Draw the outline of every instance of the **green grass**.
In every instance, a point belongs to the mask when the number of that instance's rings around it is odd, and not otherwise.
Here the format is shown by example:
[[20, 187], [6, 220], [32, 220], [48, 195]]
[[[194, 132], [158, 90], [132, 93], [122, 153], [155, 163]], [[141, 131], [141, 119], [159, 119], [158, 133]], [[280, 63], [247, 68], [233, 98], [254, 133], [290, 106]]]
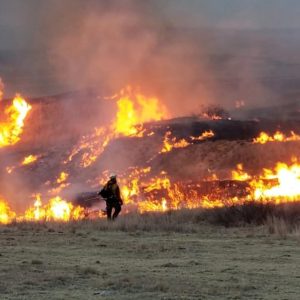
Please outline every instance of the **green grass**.
[[67, 224], [18, 224], [0, 227], [0, 289], [1, 299], [158, 299], [298, 299], [300, 292], [300, 253], [299, 248], [300, 244], [299, 235], [294, 233], [288, 234], [283, 238], [275, 233], [270, 234], [269, 225], [226, 228], [208, 224], [195, 218], [190, 222], [184, 222], [189, 212], [183, 212], [178, 214], [122, 217], [114, 223], [109, 223], [105, 220]]

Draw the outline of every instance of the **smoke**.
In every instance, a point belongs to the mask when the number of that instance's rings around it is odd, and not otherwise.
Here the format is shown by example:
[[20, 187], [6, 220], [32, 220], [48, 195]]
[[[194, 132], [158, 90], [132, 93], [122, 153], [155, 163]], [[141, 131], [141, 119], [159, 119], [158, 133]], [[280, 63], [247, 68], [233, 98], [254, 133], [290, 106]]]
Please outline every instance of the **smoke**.
[[[108, 94], [117, 92], [126, 85], [138, 86], [147, 93], [157, 96], [165, 102], [174, 115], [193, 112], [200, 104], [209, 101], [211, 97], [207, 85], [205, 89], [200, 77], [209, 72], [202, 51], [205, 47], [201, 42], [201, 36], [187, 36], [186, 32], [172, 28], [164, 15], [160, 13], [162, 4], [155, 1], [85, 1], [74, 1], [71, 6], [60, 4], [53, 8], [46, 21], [47, 37], [47, 45], [51, 62], [55, 68], [58, 80], [73, 88], [80, 89], [89, 87], [96, 88]], [[53, 22], [53, 15], [55, 15], [57, 21]]]
[[[8, 93], [12, 91], [12, 84], [27, 95], [43, 95], [55, 94], [68, 90], [77, 90], [92, 87], [108, 95], [113, 94], [128, 84], [141, 86], [142, 90], [158, 97], [167, 104], [174, 116], [195, 113], [203, 104], [214, 103], [224, 106], [233, 106], [236, 101], [242, 100], [249, 106], [273, 104], [290, 90], [290, 83], [285, 79], [299, 71], [285, 68], [290, 62], [291, 54], [295, 53], [293, 61], [297, 61], [299, 43], [291, 43], [297, 34], [283, 39], [275, 32], [263, 30], [262, 27], [271, 28], [275, 26], [270, 16], [276, 13], [276, 19], [280, 19], [282, 9], [278, 3], [270, 9], [264, 4], [236, 1], [231, 7], [213, 0], [209, 3], [190, 1], [184, 4], [179, 1], [138, 0], [75, 0], [53, 1], [29, 0], [24, 5], [15, 0], [1, 3], [2, 12], [0, 16], [6, 15], [11, 17], [0, 21], [0, 26], [7, 22], [6, 35], [18, 41], [22, 40], [23, 48], [43, 49], [43, 55], [22, 53], [13, 67], [0, 69], [9, 73], [4, 75]], [[282, 17], [287, 22], [286, 12]], [[4, 45], [6, 39], [0, 39]], [[18, 68], [14, 72], [6, 71]]]
[[2, 80], [0, 77], [0, 102], [3, 98], [4, 90], [4, 85]]
[[[59, 98], [64, 101], [47, 101], [41, 98], [40, 105], [46, 109], [39, 109], [39, 118], [36, 122], [37, 144], [40, 148], [43, 140], [57, 146], [62, 144], [65, 135], [80, 136], [93, 127], [109, 123], [112, 119], [114, 106], [98, 99], [90, 90], [99, 92], [101, 96], [114, 94], [126, 85], [139, 86], [144, 93], [157, 97], [166, 105], [172, 116], [180, 116], [199, 112], [203, 104], [215, 103], [225, 107], [241, 99], [247, 105], [265, 104], [274, 102], [275, 96], [271, 87], [266, 85], [263, 79], [278, 72], [277, 60], [272, 60], [277, 45], [260, 35], [253, 37], [245, 32], [206, 29], [176, 28], [165, 14], [163, 1], [105, 0], [101, 1], [91, 0], [53, 0], [42, 2], [39, 7], [39, 18], [31, 23], [39, 26], [30, 40], [33, 48], [40, 47], [47, 50], [47, 60], [43, 60], [43, 64], [49, 65], [52, 79], [68, 90], [86, 90], [76, 99], [75, 93]], [[123, 145], [116, 144], [114, 153], [108, 153], [101, 160], [101, 164], [109, 168], [132, 165], [135, 160], [135, 152], [129, 151], [125, 153]], [[3, 182], [9, 182], [4, 189], [11, 198], [19, 198], [14, 195], [14, 186], [19, 190], [25, 190], [31, 177], [21, 173], [14, 185], [10, 175], [5, 175]], [[63, 155], [49, 159], [52, 165], [43, 167], [43, 161], [40, 162], [40, 169], [37, 178], [48, 179], [41, 176], [51, 170], [59, 170]], [[34, 79], [41, 83], [40, 72], [35, 72], [34, 77], [28, 77], [28, 81]], [[82, 190], [82, 186], [72, 184], [73, 193]], [[79, 182], [96, 176], [85, 173]], [[45, 80], [45, 84], [52, 94], [51, 86], [54, 82]], [[145, 148], [151, 148], [141, 145], [139, 153], [144, 158]], [[32, 10], [40, 1], [30, 1]], [[29, 64], [37, 64], [31, 59]], [[14, 80], [19, 76], [10, 76]], [[13, 166], [17, 161], [11, 160]], [[279, 65], [286, 63], [279, 61]], [[38, 183], [31, 183], [36, 187]]]

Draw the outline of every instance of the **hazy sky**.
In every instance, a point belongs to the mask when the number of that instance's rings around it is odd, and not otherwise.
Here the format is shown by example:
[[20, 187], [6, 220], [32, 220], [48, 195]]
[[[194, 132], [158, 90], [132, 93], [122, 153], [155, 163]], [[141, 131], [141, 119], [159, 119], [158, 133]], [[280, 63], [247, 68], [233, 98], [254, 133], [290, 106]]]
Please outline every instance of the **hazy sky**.
[[200, 26], [204, 24], [211, 26], [230, 28], [248, 28], [252, 29], [261, 28], [274, 28], [278, 29], [283, 28], [300, 28], [300, 0], [167, 0], [164, 2], [168, 4], [167, 10], [178, 16], [182, 15], [182, 18], [175, 18], [182, 24], [190, 26]]
[[[274, 28], [278, 29], [287, 28], [300, 28], [300, 0], [139, 0], [139, 3], [143, 1], [156, 3], [156, 7], [161, 7], [158, 12], [163, 12], [167, 20], [176, 26], [181, 27], [214, 27], [238, 29], [247, 29]], [[32, 47], [32, 42], [38, 35], [44, 14], [51, 10], [53, 6], [63, 3], [70, 3], [69, 8], [71, 10], [74, 3], [82, 1], [82, 3], [95, 2], [104, 2], [109, 0], [0, 0], [0, 49], [21, 48], [28, 48]]]

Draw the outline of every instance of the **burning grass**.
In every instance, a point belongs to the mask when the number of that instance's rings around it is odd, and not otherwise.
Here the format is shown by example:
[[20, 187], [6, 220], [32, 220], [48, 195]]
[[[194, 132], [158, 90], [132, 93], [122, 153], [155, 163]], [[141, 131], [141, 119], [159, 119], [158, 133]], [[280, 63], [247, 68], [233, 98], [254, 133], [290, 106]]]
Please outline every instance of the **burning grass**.
[[16, 95], [16, 96], [13, 100], [11, 105], [7, 107], [4, 111], [5, 116], [5, 120], [0, 122], [0, 148], [8, 146], [13, 145], [20, 141], [20, 137], [23, 131], [24, 124], [24, 120], [25, 120], [28, 114], [31, 109], [31, 107], [20, 95]]

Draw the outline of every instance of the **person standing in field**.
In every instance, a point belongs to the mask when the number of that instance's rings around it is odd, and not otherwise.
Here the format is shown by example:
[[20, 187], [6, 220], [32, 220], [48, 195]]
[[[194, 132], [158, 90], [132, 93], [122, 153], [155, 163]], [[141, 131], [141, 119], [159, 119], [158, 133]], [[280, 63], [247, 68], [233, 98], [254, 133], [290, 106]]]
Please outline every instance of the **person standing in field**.
[[[123, 204], [123, 200], [122, 200], [119, 186], [117, 182], [117, 177], [115, 174], [111, 174], [108, 181], [102, 189], [98, 194], [102, 196], [105, 200], [106, 202], [106, 210], [107, 218], [108, 220], [112, 220], [116, 219], [121, 211], [121, 208]], [[112, 213], [113, 209], [114, 211], [112, 215]]]

